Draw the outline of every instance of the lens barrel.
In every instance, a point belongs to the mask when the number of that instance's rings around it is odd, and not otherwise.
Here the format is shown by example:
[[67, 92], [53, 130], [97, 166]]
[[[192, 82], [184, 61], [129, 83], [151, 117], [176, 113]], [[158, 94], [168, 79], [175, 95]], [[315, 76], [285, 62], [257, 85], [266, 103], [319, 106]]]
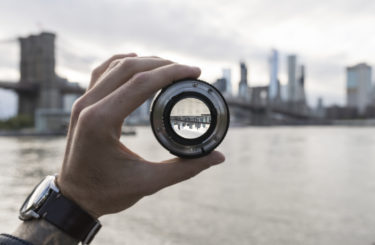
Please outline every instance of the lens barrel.
[[200, 80], [190, 79], [177, 81], [161, 90], [155, 97], [151, 107], [150, 119], [153, 132], [159, 143], [171, 153], [182, 158], [195, 158], [203, 156], [214, 150], [223, 140], [227, 132], [230, 120], [228, 106], [222, 94], [214, 87], [208, 83]]

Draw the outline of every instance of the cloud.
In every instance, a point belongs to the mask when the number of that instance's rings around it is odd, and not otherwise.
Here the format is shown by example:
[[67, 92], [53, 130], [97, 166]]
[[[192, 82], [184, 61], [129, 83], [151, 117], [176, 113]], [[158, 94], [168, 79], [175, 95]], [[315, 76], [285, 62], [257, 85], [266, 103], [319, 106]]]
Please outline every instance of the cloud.
[[[312, 94], [321, 93], [325, 96], [331, 96], [334, 101], [342, 103], [344, 99], [338, 100], [339, 95], [343, 95], [344, 75], [344, 66], [361, 61], [375, 63], [375, 59], [372, 54], [375, 53], [375, 30], [372, 26], [375, 21], [373, 13], [375, 2], [370, 0], [329, 0], [325, 1], [295, 0], [278, 1], [274, 0], [238, 0], [230, 1], [218, 0], [194, 1], [162, 0], [114, 0], [93, 2], [88, 0], [76, 0], [54, 1], [47, 0], [25, 1], [2, 0], [0, 4], [0, 12], [3, 21], [0, 25], [0, 40], [39, 31], [40, 27], [57, 32], [58, 36], [57, 44], [58, 64], [62, 70], [86, 73], [97, 63], [111, 52], [140, 50], [148, 54], [160, 55], [173, 53], [177, 57], [187, 57], [200, 64], [207, 64], [208, 76], [211, 80], [221, 75], [214, 73], [219, 70], [218, 66], [226, 66], [237, 67], [238, 59], [246, 59], [250, 68], [250, 76], [252, 80], [266, 83], [268, 78], [267, 63], [267, 56], [270, 49], [275, 46], [285, 55], [289, 53], [297, 53], [307, 68], [308, 86]], [[0, 66], [7, 66], [6, 58], [0, 58]], [[240, 80], [234, 71], [234, 81]], [[285, 66], [285, 60], [281, 59], [281, 66]], [[283, 69], [280, 76], [286, 76]]]

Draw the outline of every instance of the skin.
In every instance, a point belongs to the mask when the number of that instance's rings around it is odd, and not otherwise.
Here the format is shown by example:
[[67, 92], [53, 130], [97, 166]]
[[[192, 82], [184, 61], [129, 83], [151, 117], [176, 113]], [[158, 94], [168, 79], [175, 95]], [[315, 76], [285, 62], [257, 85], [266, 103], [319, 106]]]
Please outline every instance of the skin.
[[[214, 152], [204, 157], [196, 159], [188, 159], [174, 158], [160, 162], [148, 161], [130, 150], [120, 141], [122, 123], [127, 116], [157, 91], [176, 80], [187, 78], [198, 78], [200, 74], [200, 68], [178, 64], [158, 57], [138, 57], [134, 53], [115, 55], [93, 70], [90, 84], [85, 94], [76, 101], [73, 107], [67, 141], [67, 145], [63, 163], [57, 179], [57, 184], [64, 195], [74, 201], [93, 216], [98, 218], [104, 215], [120, 212], [130, 207], [145, 196], [151, 195], [164, 188], [188, 179], [208, 168], [224, 161], [224, 156], [218, 152]], [[14, 235], [37, 244], [78, 244], [46, 221], [23, 222]]]

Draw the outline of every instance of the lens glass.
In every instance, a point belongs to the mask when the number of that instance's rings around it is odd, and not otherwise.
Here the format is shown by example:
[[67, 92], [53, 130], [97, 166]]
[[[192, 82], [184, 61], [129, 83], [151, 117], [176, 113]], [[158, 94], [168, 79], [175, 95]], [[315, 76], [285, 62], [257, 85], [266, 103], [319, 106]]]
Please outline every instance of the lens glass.
[[170, 123], [172, 127], [176, 134], [184, 138], [189, 139], [194, 139], [199, 137], [203, 135], [207, 131], [210, 126], [211, 120], [211, 115], [209, 109], [205, 103], [199, 99], [187, 97], [180, 100], [174, 105], [171, 111], [170, 119]]

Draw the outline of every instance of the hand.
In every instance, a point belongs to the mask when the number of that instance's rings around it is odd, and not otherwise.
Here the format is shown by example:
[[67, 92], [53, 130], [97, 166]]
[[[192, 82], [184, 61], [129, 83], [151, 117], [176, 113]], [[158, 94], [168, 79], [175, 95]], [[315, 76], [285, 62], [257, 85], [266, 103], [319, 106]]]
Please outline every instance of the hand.
[[177, 80], [187, 78], [198, 78], [200, 74], [199, 68], [174, 63], [170, 61], [156, 57], [138, 57], [134, 54], [113, 56], [93, 71], [91, 81], [86, 93], [75, 102], [72, 112], [64, 161], [57, 180], [58, 185], [63, 194], [74, 201], [91, 214], [96, 217], [121, 211], [130, 207], [143, 197], [154, 193], [165, 187], [172, 185], [190, 178], [213, 165], [218, 164], [224, 161], [224, 156], [218, 152], [214, 152], [204, 157], [191, 160], [176, 158], [161, 162], [147, 161], [130, 150], [120, 142], [121, 130], [124, 119], [147, 99], [160, 89]]

